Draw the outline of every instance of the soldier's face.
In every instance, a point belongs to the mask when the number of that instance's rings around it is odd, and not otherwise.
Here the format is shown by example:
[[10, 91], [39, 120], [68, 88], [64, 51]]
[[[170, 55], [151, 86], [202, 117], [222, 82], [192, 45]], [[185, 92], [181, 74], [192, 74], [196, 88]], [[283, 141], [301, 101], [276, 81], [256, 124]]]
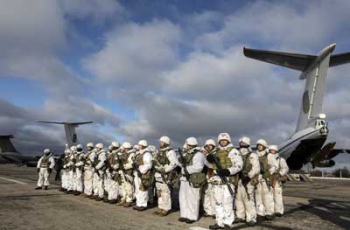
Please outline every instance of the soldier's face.
[[258, 144], [257, 147], [258, 151], [263, 151], [267, 148], [262, 145]]
[[205, 148], [206, 150], [211, 151], [215, 148], [213, 145], [207, 145]]
[[278, 152], [274, 150], [269, 150], [269, 153], [274, 154], [276, 154]]
[[227, 140], [220, 140], [219, 142], [220, 146], [225, 147], [229, 144], [229, 141]]
[[142, 150], [146, 148], [147, 147], [145, 147], [141, 145], [139, 145], [139, 149]]
[[161, 148], [166, 147], [166, 143], [165, 143], [161, 141], [160, 143], [160, 147], [163, 147]]

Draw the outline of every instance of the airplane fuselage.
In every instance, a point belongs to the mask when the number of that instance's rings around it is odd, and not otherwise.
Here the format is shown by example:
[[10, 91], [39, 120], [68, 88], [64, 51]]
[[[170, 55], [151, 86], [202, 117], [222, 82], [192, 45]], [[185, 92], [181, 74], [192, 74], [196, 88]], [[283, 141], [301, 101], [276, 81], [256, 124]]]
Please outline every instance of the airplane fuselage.
[[0, 158], [1, 157], [6, 160], [10, 163], [22, 164], [26, 164], [28, 166], [36, 165], [40, 157], [37, 156], [23, 155], [17, 152], [1, 152], [0, 154]]
[[291, 137], [279, 145], [279, 151], [280, 155], [286, 159], [288, 164], [291, 169], [296, 170], [300, 169], [305, 164], [311, 161], [317, 153], [319, 153], [325, 143], [327, 139], [328, 133], [328, 129], [324, 122], [322, 122], [322, 125], [317, 125], [314, 127], [309, 127], [304, 129], [297, 132]]

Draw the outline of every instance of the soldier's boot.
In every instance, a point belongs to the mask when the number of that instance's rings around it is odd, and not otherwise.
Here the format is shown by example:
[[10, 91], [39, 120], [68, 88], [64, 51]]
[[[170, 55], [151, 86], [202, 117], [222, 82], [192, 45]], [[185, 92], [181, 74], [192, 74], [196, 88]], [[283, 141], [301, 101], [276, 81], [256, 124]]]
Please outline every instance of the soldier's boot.
[[246, 225], [251, 226], [255, 226], [256, 224], [256, 222], [251, 221], [246, 223], [248, 224]]
[[210, 224], [209, 229], [214, 229], [212, 230], [219, 229], [223, 229], [225, 228], [220, 226], [217, 224], [213, 224], [215, 225], [211, 225]]
[[123, 207], [128, 208], [128, 207], [132, 207], [133, 206], [132, 202], [128, 202], [124, 203]]
[[81, 195], [81, 192], [75, 191], [74, 196], [78, 196]]
[[48, 190], [48, 186], [45, 186], [44, 189], [47, 190]]
[[246, 221], [243, 219], [237, 218], [235, 221], [235, 223], [244, 223]]
[[160, 215], [160, 214], [162, 211], [163, 210], [158, 208], [154, 213], [156, 215]]
[[118, 203], [117, 202], [117, 206], [124, 206], [124, 205], [126, 202], [122, 200]]
[[161, 213], [160, 211], [159, 216], [163, 217], [168, 215], [169, 213], [169, 212], [165, 210], [161, 210]]
[[117, 200], [115, 199], [111, 200], [109, 200], [108, 203], [111, 204], [116, 204], [117, 202]]

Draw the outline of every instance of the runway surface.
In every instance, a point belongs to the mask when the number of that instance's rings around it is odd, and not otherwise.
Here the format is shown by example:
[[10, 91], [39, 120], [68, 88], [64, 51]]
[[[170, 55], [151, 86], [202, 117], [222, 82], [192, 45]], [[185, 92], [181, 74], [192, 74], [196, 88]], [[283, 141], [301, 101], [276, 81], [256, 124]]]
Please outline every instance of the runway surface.
[[[135, 211], [130, 208], [125, 208], [99, 202], [80, 196], [67, 195], [58, 191], [59, 183], [53, 183], [48, 190], [35, 190], [37, 175], [35, 168], [20, 167], [13, 165], [0, 165], [0, 229], [26, 229], [31, 230], [48, 229], [52, 230], [61, 229], [83, 229], [88, 230], [107, 229], [208, 229], [209, 225], [214, 223], [214, 219], [202, 218], [194, 224], [188, 224], [177, 222], [180, 212], [176, 211], [165, 217], [159, 217], [153, 214], [155, 208], [142, 212]], [[259, 222], [257, 226], [249, 228], [244, 224], [235, 224], [233, 229], [280, 229], [284, 230], [297, 229], [319, 230], [324, 229], [350, 229], [350, 181], [323, 180], [310, 182], [289, 182], [284, 189], [285, 215], [272, 221]]]

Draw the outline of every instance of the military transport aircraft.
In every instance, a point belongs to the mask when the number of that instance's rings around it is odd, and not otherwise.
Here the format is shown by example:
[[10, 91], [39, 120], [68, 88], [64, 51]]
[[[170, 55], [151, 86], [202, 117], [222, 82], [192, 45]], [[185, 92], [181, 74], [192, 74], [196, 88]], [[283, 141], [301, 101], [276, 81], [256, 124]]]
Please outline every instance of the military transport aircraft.
[[37, 162], [40, 158], [42, 156], [24, 155], [22, 154], [17, 151], [13, 145], [10, 139], [15, 137], [12, 135], [0, 135], [0, 157], [6, 161], [1, 161], [1, 163], [13, 163], [22, 165], [26, 165], [30, 167], [36, 167]]
[[78, 138], [76, 133], [75, 128], [79, 127], [79, 125], [89, 124], [93, 123], [92, 121], [78, 122], [66, 122], [48, 121], [38, 121], [39, 123], [56, 124], [64, 125], [66, 138], [68, 146], [69, 147], [73, 145], [77, 145], [79, 142], [78, 143]]
[[350, 150], [334, 149], [336, 142], [332, 142], [325, 144], [329, 131], [328, 125], [326, 121], [326, 116], [322, 111], [322, 106], [325, 89], [328, 68], [348, 63], [350, 62], [350, 53], [332, 54], [337, 44], [331, 44], [322, 50], [317, 56], [311, 55], [251, 49], [244, 47], [243, 52], [246, 57], [296, 70], [301, 71], [300, 80], [306, 79], [306, 81], [299, 118], [295, 133], [288, 139], [279, 145], [280, 154], [286, 159], [289, 167], [293, 170], [299, 170], [306, 164], [310, 163], [315, 167], [331, 167], [335, 165], [335, 161], [330, 160], [340, 153], [350, 153]]
[[[25, 155], [18, 152], [13, 145], [10, 139], [15, 137], [12, 135], [0, 135], [0, 163], [13, 163], [21, 165], [26, 165], [30, 167], [36, 167], [36, 165], [41, 156]], [[74, 129], [80, 125], [93, 123], [92, 121], [84, 122], [60, 122], [42, 121], [38, 121], [42, 123], [59, 124], [63, 124], [65, 128], [65, 133], [68, 146], [70, 146], [78, 144], [78, 137]], [[54, 155], [55, 159], [59, 157], [58, 155]]]

